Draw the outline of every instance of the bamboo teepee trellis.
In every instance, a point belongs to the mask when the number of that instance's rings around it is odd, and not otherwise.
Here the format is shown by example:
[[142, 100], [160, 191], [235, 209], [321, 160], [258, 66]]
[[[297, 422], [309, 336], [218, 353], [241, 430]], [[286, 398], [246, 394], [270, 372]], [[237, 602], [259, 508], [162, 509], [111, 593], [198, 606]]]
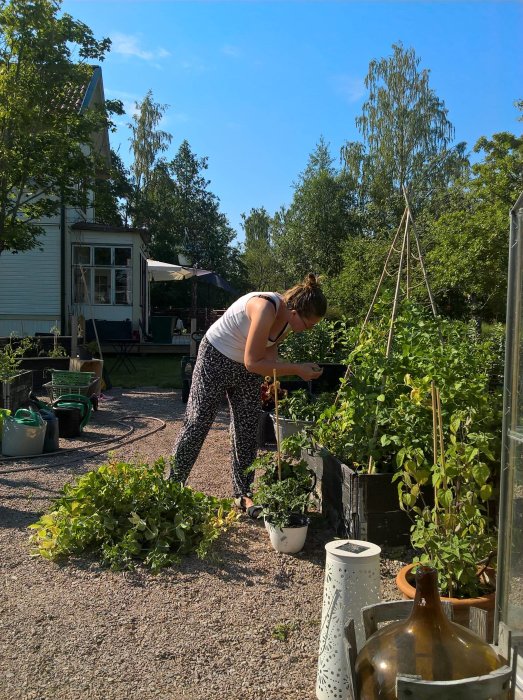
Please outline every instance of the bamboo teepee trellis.
[[[398, 227], [388, 250], [382, 272], [380, 277], [372, 300], [360, 330], [360, 338], [362, 337], [363, 331], [369, 320], [386, 278], [395, 276], [394, 293], [385, 356], [389, 358], [392, 350], [394, 334], [394, 327], [398, 311], [399, 303], [403, 293], [405, 298], [409, 299], [414, 288], [412, 275], [413, 265], [418, 264], [422, 275], [422, 282], [417, 284], [425, 284], [433, 316], [437, 319], [438, 315], [423, 259], [419, 238], [415, 227], [414, 220], [407, 196], [404, 189], [405, 208]], [[395, 272], [390, 272], [389, 268], [395, 260], [394, 254], [400, 258]], [[373, 470], [372, 455], [369, 459], [368, 470], [370, 474]], [[346, 380], [351, 370], [348, 365], [344, 378]], [[341, 389], [341, 385], [334, 403], [337, 404]], [[374, 438], [377, 434], [377, 422], [375, 422]], [[385, 375], [382, 380], [382, 389], [385, 381]], [[401, 248], [397, 247], [401, 240]], [[412, 250], [414, 240], [415, 250]]]

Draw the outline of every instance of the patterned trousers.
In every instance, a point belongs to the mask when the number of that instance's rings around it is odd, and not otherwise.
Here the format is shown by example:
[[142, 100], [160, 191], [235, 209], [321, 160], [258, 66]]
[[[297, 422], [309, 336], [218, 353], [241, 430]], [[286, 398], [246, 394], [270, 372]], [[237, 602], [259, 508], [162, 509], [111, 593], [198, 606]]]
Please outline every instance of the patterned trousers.
[[246, 370], [244, 365], [229, 359], [212, 346], [204, 336], [201, 343], [192, 376], [192, 381], [182, 430], [177, 439], [173, 452], [176, 462], [175, 471], [170, 477], [185, 482], [189, 475], [217, 413], [220, 402], [226, 394], [228, 400], [231, 416], [230, 434], [231, 446], [231, 471], [234, 496], [250, 493], [254, 475], [244, 473], [257, 456], [257, 431], [261, 404], [260, 385], [263, 378]]

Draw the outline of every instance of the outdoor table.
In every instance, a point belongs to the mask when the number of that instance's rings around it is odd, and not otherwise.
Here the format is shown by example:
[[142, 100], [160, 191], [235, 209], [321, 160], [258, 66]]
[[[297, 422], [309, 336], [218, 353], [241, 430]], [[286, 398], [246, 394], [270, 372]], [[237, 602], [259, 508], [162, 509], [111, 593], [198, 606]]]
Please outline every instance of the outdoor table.
[[111, 368], [114, 372], [122, 366], [130, 373], [136, 371], [136, 367], [131, 358], [131, 351], [138, 341], [133, 338], [122, 338], [118, 339], [112, 339], [108, 340], [115, 352], [116, 359]]

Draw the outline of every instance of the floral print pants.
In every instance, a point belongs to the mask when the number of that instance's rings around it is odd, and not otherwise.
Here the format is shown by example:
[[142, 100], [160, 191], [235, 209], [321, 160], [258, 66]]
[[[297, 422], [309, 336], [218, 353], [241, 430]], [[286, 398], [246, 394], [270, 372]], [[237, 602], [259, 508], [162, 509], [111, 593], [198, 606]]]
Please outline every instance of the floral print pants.
[[182, 430], [177, 439], [173, 452], [176, 464], [170, 477], [185, 482], [189, 475], [217, 413], [221, 400], [227, 395], [231, 417], [230, 433], [231, 445], [231, 472], [234, 495], [238, 496], [250, 493], [254, 474], [244, 472], [252, 463], [257, 454], [257, 433], [261, 401], [260, 386], [263, 378], [246, 370], [244, 365], [229, 359], [212, 346], [205, 336], [201, 343], [192, 376], [192, 381]]

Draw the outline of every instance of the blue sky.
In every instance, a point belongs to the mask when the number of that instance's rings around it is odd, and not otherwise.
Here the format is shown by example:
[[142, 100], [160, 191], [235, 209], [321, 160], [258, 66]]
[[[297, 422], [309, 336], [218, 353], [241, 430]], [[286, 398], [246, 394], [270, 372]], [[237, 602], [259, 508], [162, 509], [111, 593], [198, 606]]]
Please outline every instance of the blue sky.
[[345, 140], [361, 140], [355, 124], [366, 95], [364, 80], [370, 60], [391, 55], [393, 42], [414, 48], [421, 61], [420, 66], [431, 70], [431, 86], [445, 103], [456, 132], [456, 141], [466, 141], [470, 148], [480, 136], [508, 130], [519, 135], [523, 129], [513, 102], [523, 98], [523, 61], [518, 39], [523, 25], [523, 3], [499, 0], [495, 2], [424, 2], [280, 1], [65, 0], [61, 9], [89, 25], [97, 37], [110, 36], [114, 46], [102, 65], [106, 97], [122, 99], [127, 112], [110, 142], [130, 164], [128, 123], [135, 105], [151, 89], [155, 101], [169, 105], [161, 127], [174, 136], [168, 156], [172, 157], [185, 138], [198, 157], [208, 156], [209, 189], [220, 198], [220, 207], [242, 240], [241, 213], [263, 205], [271, 214], [292, 200], [293, 185], [322, 134], [336, 159]]

